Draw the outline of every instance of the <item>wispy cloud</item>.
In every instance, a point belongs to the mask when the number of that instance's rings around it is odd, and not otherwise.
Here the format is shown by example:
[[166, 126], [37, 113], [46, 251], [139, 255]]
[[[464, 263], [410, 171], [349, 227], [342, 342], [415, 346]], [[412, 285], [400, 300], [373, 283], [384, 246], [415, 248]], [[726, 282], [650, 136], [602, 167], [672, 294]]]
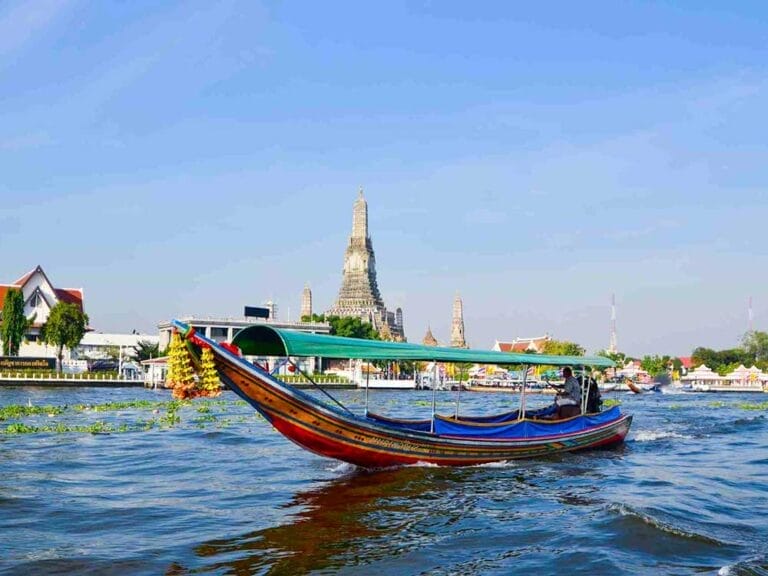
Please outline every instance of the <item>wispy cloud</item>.
[[0, 13], [0, 57], [5, 56], [21, 48], [37, 34], [46, 29], [72, 0], [37, 0], [32, 2], [21, 1], [14, 3]]
[[54, 144], [54, 140], [46, 132], [32, 132], [34, 133], [20, 134], [4, 138], [0, 138], [0, 150], [9, 151], [15, 151], [27, 149], [37, 148]]

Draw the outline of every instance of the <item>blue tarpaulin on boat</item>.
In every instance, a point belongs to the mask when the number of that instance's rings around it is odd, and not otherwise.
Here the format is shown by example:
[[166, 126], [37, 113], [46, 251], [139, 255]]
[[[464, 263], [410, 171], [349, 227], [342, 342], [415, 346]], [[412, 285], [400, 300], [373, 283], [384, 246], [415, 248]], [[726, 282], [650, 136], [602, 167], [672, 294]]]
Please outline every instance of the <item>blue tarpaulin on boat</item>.
[[[509, 423], [518, 418], [518, 410], [505, 413], [488, 416], [461, 416], [459, 422], [468, 422], [489, 424], [504, 423]], [[532, 418], [553, 415], [557, 410], [557, 406], [553, 404], [543, 408], [532, 410], [527, 410], [525, 413], [526, 418]]]
[[438, 418], [435, 422], [435, 433], [439, 435], [466, 437], [493, 438], [503, 439], [508, 438], [531, 438], [579, 432], [618, 419], [621, 415], [618, 407], [614, 407], [604, 412], [593, 415], [575, 417], [564, 421], [546, 422], [538, 422], [527, 420], [505, 424], [471, 424]]
[[369, 412], [366, 417], [370, 420], [372, 420], [379, 424], [382, 424], [388, 427], [404, 430], [411, 430], [425, 432], [430, 432], [432, 424], [430, 419], [423, 420], [396, 419], [383, 416]]

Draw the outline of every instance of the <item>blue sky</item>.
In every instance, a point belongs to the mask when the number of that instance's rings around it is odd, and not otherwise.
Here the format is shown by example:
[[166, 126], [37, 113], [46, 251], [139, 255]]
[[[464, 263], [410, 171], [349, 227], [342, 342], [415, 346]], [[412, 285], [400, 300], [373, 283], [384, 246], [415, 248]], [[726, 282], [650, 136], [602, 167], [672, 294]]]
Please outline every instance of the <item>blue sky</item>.
[[611, 293], [616, 293], [619, 347], [629, 354], [688, 354], [697, 344], [717, 348], [735, 346], [747, 327], [747, 298], [753, 295], [755, 328], [768, 331], [766, 224], [768, 213], [768, 114], [768, 9], [763, 2], [442, 2], [101, 2], [82, 0], [0, 3], [0, 280], [10, 282], [39, 263], [59, 287], [83, 287], [92, 325], [100, 331], [154, 331], [158, 321], [182, 314], [239, 316], [243, 305], [275, 299], [282, 317], [297, 317], [302, 287], [309, 281], [318, 310], [328, 308], [336, 296], [357, 188], [365, 188], [381, 290], [388, 307], [403, 306], [408, 338], [420, 341], [429, 323], [441, 342], [449, 338], [452, 299], [458, 290], [464, 300], [466, 331], [471, 346], [488, 347], [496, 340], [544, 334], [580, 342], [591, 351], [607, 347]]

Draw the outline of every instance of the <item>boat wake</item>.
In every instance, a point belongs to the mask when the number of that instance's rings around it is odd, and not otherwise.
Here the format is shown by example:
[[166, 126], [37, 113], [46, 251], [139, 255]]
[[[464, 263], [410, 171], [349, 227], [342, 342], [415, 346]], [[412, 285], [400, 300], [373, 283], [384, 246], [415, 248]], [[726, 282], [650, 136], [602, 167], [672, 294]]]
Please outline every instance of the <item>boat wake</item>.
[[359, 470], [355, 465], [344, 462], [336, 462], [335, 465], [328, 467], [327, 471], [335, 475], [343, 476], [345, 475], [352, 474]]
[[766, 417], [760, 414], [759, 416], [738, 418], [734, 420], [725, 422], [717, 422], [711, 423], [708, 427], [700, 429], [699, 435], [704, 436], [718, 435], [743, 434], [748, 431], [759, 430], [763, 428], [766, 424]]
[[514, 467], [518, 464], [511, 460], [504, 460], [506, 461], [501, 461], [485, 463], [472, 466], [474, 468], [507, 468]]
[[768, 576], [768, 557], [764, 556], [761, 556], [741, 561], [735, 564], [723, 566], [718, 572], [718, 576]]
[[619, 503], [611, 503], [607, 508], [609, 512], [617, 514], [634, 524], [638, 524], [638, 526], [631, 527], [631, 532], [635, 533], [643, 526], [652, 528], [670, 535], [682, 538], [702, 544], [706, 544], [718, 546], [729, 546], [729, 544], [718, 539], [676, 526], [668, 522], [663, 521], [628, 505]]
[[635, 433], [629, 440], [637, 442], [650, 442], [665, 439], [691, 439], [692, 436], [681, 434], [677, 432], [660, 430], [642, 430]]

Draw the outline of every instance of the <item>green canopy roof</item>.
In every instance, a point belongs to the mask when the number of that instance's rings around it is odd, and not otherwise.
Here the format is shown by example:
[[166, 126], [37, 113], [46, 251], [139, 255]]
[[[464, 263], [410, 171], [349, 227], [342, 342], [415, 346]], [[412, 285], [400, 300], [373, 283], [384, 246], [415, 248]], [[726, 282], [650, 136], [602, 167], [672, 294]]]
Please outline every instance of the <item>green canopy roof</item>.
[[275, 356], [318, 357], [343, 359], [428, 361], [457, 362], [487, 364], [517, 364], [540, 365], [582, 365], [608, 367], [615, 366], [610, 359], [602, 357], [569, 356], [509, 353], [486, 350], [477, 350], [427, 346], [408, 343], [400, 343], [331, 336], [292, 330], [280, 329], [265, 325], [255, 325], [239, 331], [231, 342], [240, 348], [244, 355], [257, 356]]

